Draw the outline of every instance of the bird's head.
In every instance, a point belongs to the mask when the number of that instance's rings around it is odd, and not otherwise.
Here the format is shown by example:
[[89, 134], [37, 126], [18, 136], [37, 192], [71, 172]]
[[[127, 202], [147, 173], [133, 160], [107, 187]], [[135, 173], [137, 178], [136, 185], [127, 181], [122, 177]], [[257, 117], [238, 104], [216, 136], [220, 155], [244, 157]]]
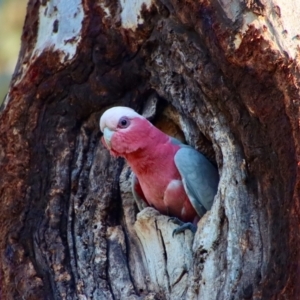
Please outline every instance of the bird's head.
[[149, 121], [142, 116], [137, 113], [131, 108], [118, 106], [109, 109], [104, 112], [100, 119], [100, 128], [103, 133], [102, 141], [106, 148], [110, 150], [111, 154], [115, 156], [125, 156], [138, 150], [144, 148], [147, 144], [152, 125]]

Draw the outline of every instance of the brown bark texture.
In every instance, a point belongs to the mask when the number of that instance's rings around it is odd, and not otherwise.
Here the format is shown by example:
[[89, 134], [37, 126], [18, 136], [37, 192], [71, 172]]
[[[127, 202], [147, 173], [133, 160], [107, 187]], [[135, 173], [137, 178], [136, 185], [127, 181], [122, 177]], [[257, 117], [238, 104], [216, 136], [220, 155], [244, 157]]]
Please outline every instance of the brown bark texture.
[[[0, 201], [1, 207], [0, 230], [0, 257], [1, 299], [294, 299], [300, 299], [299, 264], [300, 221], [299, 216], [299, 35], [290, 33], [298, 27], [296, 12], [286, 6], [286, 1], [147, 0], [143, 1], [73, 0], [29, 0], [19, 60], [0, 114]], [[99, 119], [105, 109], [117, 105], [129, 106], [148, 117], [153, 123], [167, 133], [183, 140], [203, 153], [218, 166], [220, 181], [213, 207], [200, 221], [195, 236], [190, 231], [171, 237], [175, 225], [153, 208], [146, 208], [139, 212], [131, 193], [130, 182], [131, 170], [121, 158], [112, 158], [100, 142]]]

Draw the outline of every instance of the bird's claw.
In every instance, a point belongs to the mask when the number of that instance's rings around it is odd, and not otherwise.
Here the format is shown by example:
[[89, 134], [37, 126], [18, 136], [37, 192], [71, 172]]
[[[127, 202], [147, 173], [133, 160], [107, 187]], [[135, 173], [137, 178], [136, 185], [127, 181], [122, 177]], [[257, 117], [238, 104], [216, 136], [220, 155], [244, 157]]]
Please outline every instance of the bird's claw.
[[184, 222], [180, 220], [176, 217], [170, 217], [168, 220], [169, 223], [171, 221], [175, 224], [181, 226], [186, 223], [184, 223]]
[[171, 221], [177, 225], [179, 225], [180, 226], [175, 229], [174, 229], [172, 233], [172, 237], [175, 237], [173, 236], [183, 232], [187, 229], [191, 230], [193, 234], [194, 233], [195, 233], [197, 229], [197, 226], [189, 222], [187, 223], [182, 222], [182, 221], [175, 217], [172, 217], [168, 219], [168, 222]]

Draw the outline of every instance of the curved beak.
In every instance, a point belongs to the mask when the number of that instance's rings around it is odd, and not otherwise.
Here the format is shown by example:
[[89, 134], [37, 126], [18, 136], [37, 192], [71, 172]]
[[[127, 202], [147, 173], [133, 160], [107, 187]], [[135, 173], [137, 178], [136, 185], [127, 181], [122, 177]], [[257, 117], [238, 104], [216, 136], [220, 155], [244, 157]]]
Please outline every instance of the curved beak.
[[114, 133], [115, 132], [109, 129], [110, 128], [105, 127], [103, 131], [103, 136], [106, 144], [109, 149], [111, 149], [111, 139]]

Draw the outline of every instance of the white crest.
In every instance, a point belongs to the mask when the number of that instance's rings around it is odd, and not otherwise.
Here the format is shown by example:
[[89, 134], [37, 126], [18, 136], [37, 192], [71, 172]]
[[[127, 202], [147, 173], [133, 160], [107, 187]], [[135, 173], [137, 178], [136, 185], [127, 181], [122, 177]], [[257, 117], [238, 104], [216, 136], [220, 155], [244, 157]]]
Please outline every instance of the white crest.
[[100, 128], [103, 133], [104, 128], [107, 127], [112, 130], [115, 130], [121, 117], [127, 117], [130, 119], [138, 117], [139, 118], [144, 118], [132, 109], [128, 107], [118, 106], [109, 109], [104, 112], [100, 119]]

